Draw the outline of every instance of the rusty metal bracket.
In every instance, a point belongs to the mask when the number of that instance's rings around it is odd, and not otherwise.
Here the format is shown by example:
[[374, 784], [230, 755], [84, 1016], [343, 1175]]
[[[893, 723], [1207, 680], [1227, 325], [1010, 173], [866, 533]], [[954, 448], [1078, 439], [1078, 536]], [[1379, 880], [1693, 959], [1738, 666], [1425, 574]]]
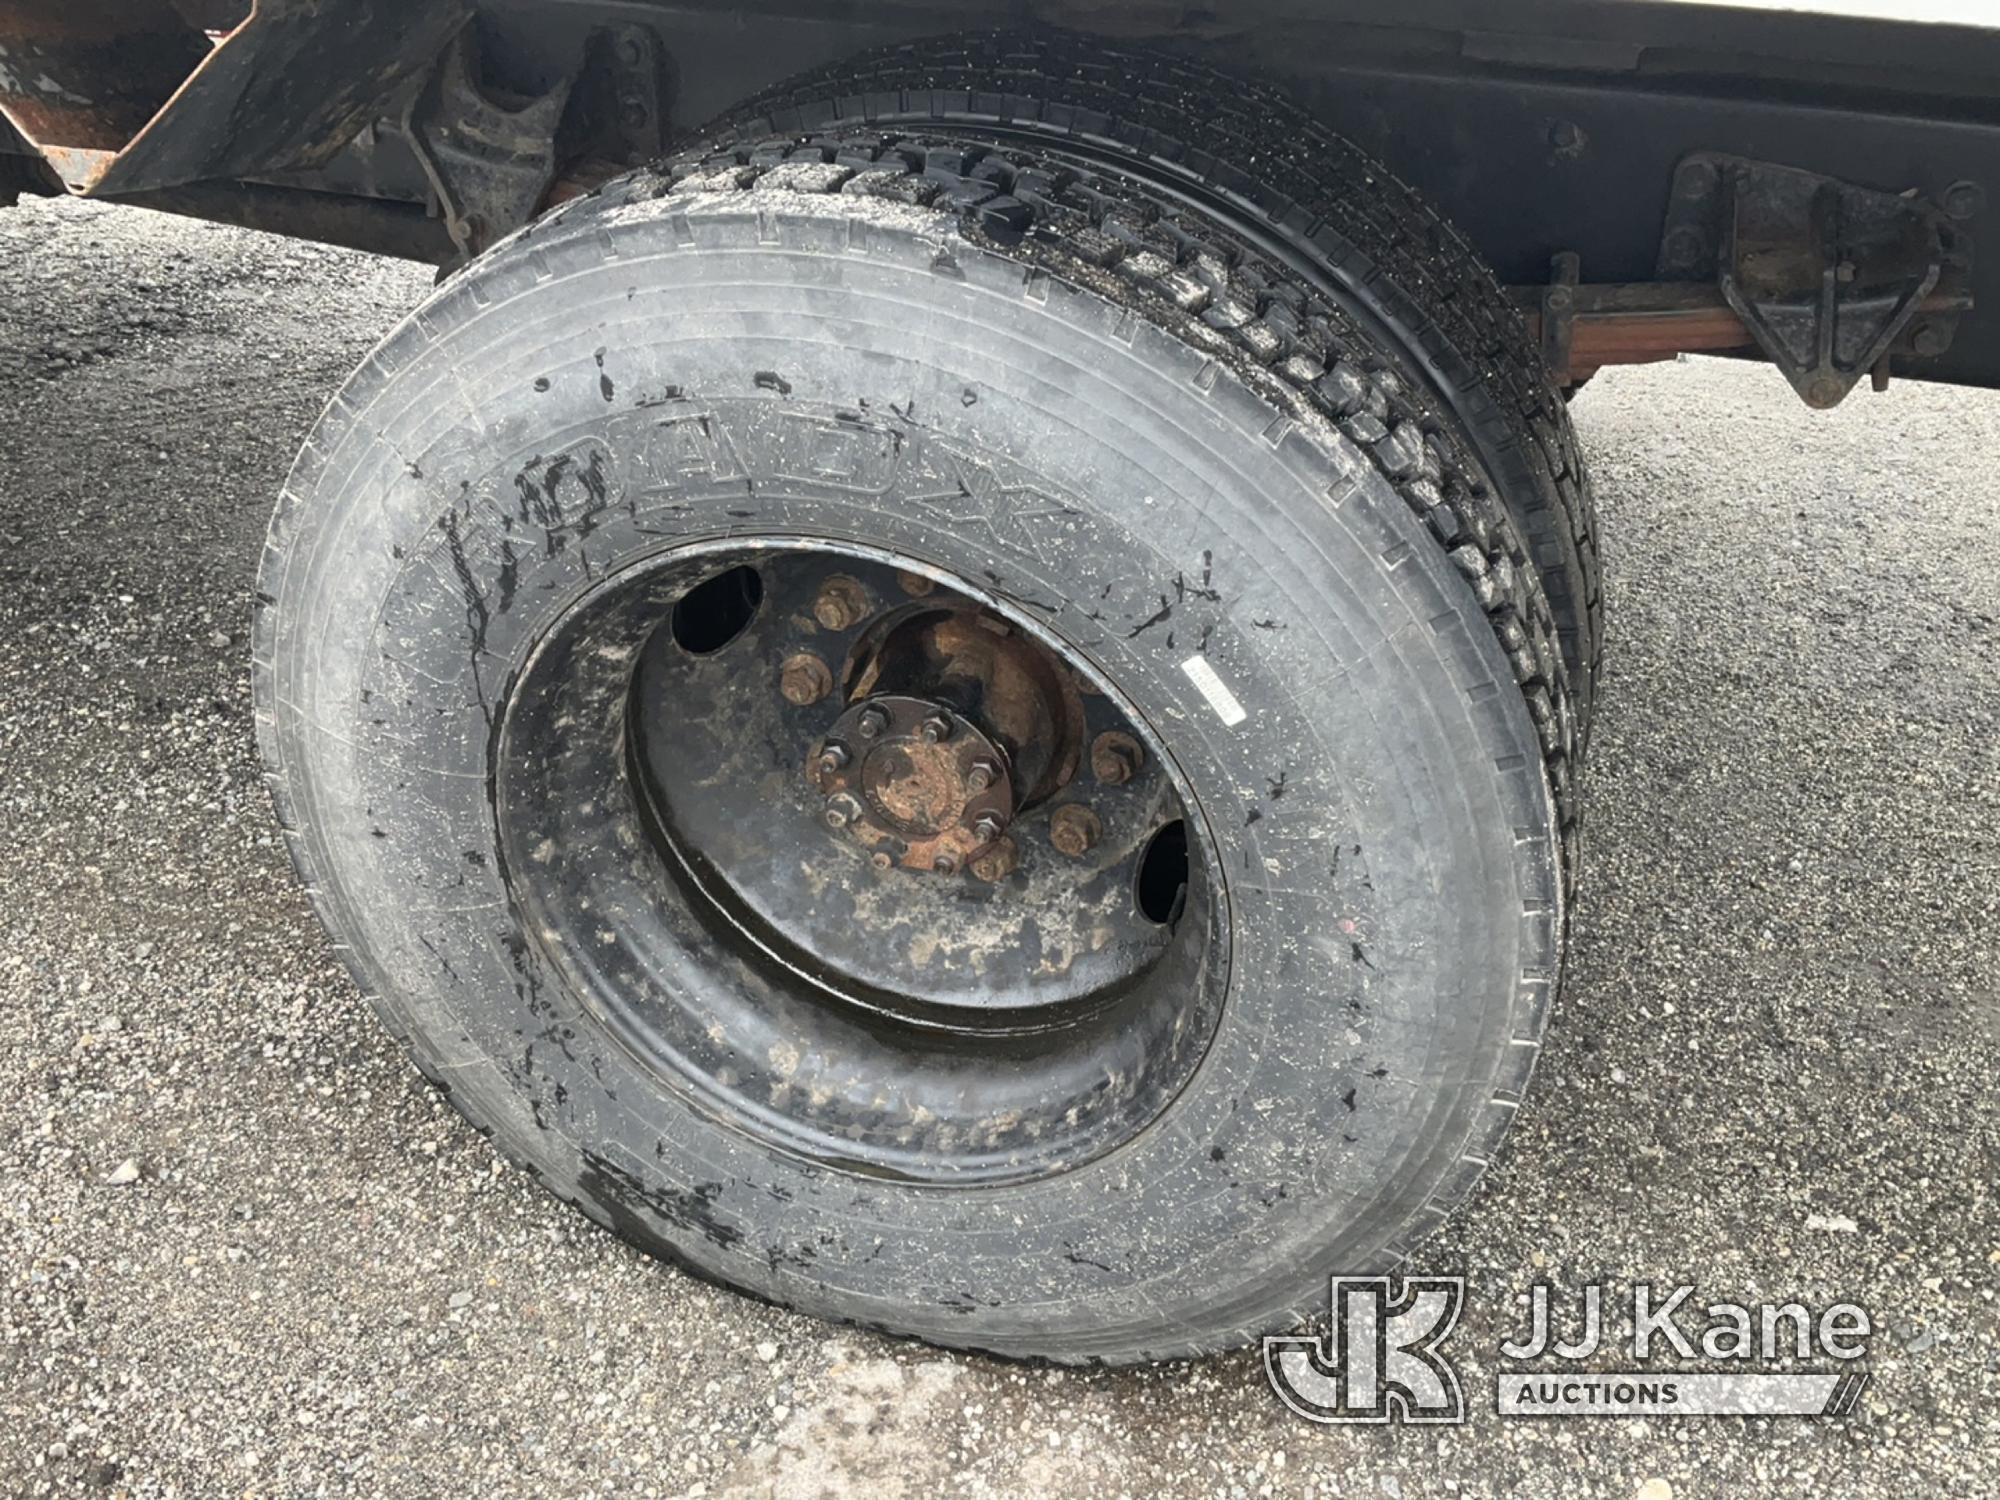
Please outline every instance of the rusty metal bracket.
[[506, 233], [529, 220], [548, 193], [556, 174], [556, 136], [576, 75], [565, 77], [537, 98], [498, 98], [481, 83], [476, 25], [460, 31], [429, 80], [410, 94], [397, 126], [416, 155], [457, 254], [452, 266], [468, 261]]
[[171, 0], [0, 0], [0, 112], [73, 193], [107, 197], [222, 179], [256, 178], [318, 164], [336, 151], [406, 82], [424, 72], [470, 13], [465, 0], [255, 0], [235, 27], [214, 36], [191, 24]]
[[1551, 284], [1541, 294], [1540, 338], [1544, 359], [1557, 386], [1564, 389], [1574, 383], [1572, 360], [1577, 288], [1580, 282], [1581, 262], [1577, 252], [1565, 251], [1553, 256]]
[[1925, 308], [1959, 303], [1971, 264], [1971, 239], [1946, 211], [1914, 195], [1881, 192], [1803, 170], [1713, 153], [1694, 153], [1676, 169], [1657, 271], [1662, 281], [1712, 281], [1754, 340], [1811, 407], [1837, 406], [1864, 376], [1885, 378], [1891, 357], [1931, 357], [1948, 349], [1955, 314], [1925, 315]]
[[601, 86], [588, 90], [596, 113], [601, 116], [587, 132], [596, 135], [596, 150], [619, 162], [636, 165], [656, 159], [663, 153], [668, 142], [672, 95], [671, 60], [659, 33], [650, 25], [632, 22], [602, 29], [592, 39], [586, 71], [600, 70]]

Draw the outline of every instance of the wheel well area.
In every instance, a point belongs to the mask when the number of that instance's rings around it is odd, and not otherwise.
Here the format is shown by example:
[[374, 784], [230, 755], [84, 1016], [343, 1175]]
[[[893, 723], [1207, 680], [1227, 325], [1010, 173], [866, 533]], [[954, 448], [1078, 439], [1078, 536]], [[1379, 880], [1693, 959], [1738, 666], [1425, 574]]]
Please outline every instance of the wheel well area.
[[[1033, 28], [1069, 28], [1102, 50], [1101, 68], [1117, 69], [1120, 49], [1141, 46], [1257, 78], [1390, 167], [1441, 209], [1517, 293], [1560, 375], [1579, 381], [1600, 365], [1702, 350], [1773, 358], [1810, 401], [1816, 378], [1831, 402], [1867, 373], [2000, 385], [2000, 273], [1971, 254], [1979, 214], [2000, 171], [2000, 29], [1627, 0], [1521, 0], [1503, 7], [1439, 0], [1345, 6], [1338, 20], [1304, 0], [1246, 0], [1225, 10], [1048, 0], [1031, 6]], [[0, 194], [69, 190], [456, 266], [551, 204], [657, 155], [781, 79], [914, 39], [1021, 23], [1020, 6], [933, 0], [831, 9], [802, 0], [763, 0], [751, 7], [687, 0], [432, 0], [325, 7], [259, 0], [161, 0], [121, 6], [0, 2], [0, 44], [35, 66], [0, 72]], [[1677, 265], [1667, 245], [1679, 175], [1694, 155], [1779, 170], [1936, 208], [1944, 233], [1928, 280], [1905, 242], [1925, 231], [1894, 224], [1856, 256], [1849, 222], [1817, 227], [1800, 214], [1768, 251], [1808, 262], [1792, 282], [1757, 297], [1721, 285], [1719, 242]], [[1836, 324], [1862, 329], [1832, 388], [1817, 343], [1837, 340]], [[973, 112], [1009, 93], [1004, 43]], [[29, 88], [35, 69], [60, 89]], [[1822, 273], [1835, 288], [1817, 313]]]

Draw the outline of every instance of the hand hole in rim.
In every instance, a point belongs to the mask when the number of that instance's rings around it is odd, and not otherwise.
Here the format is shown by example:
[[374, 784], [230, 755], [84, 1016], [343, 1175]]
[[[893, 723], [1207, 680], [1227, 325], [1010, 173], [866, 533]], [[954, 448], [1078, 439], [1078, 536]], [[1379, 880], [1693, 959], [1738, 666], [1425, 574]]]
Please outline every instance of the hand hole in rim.
[[1186, 899], [1189, 877], [1187, 830], [1185, 820], [1177, 819], [1160, 829], [1153, 835], [1140, 859], [1135, 882], [1135, 898], [1139, 911], [1149, 922], [1171, 926], [1180, 916]]
[[763, 597], [763, 580], [755, 568], [737, 564], [696, 585], [674, 607], [671, 619], [671, 637], [684, 651], [696, 655], [709, 655], [719, 651], [741, 636], [753, 621]]

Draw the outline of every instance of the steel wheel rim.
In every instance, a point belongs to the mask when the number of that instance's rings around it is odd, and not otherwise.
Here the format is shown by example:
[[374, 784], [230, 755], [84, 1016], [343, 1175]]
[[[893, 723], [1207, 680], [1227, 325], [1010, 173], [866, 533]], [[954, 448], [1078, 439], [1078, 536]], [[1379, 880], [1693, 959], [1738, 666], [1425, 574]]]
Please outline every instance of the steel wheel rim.
[[[678, 1095], [760, 1141], [839, 1169], [939, 1185], [1033, 1180], [1089, 1162], [1138, 1135], [1166, 1110], [1202, 1062], [1228, 990], [1228, 891], [1197, 799], [1163, 739], [1082, 649], [1028, 614], [929, 561], [832, 539], [788, 536], [705, 541], [669, 550], [596, 583], [562, 610], [510, 684], [495, 741], [492, 799], [518, 925], [581, 1003]], [[642, 713], [649, 666], [671, 650], [675, 611], [704, 584], [745, 566], [768, 572], [800, 557], [872, 581], [898, 575], [929, 582], [932, 596], [967, 604], [1053, 650], [1138, 739], [1167, 792], [1186, 851], [1184, 894], [1145, 964], [1037, 1004], [963, 1003], [965, 994], [916, 994], [832, 962], [762, 912], [678, 827], [679, 789], [657, 784]], [[866, 863], [817, 824], [807, 831], [881, 887], [939, 878]], [[948, 876], [968, 906], [990, 906], [1023, 880], [1020, 869], [989, 883], [962, 869]], [[1115, 876], [1121, 898], [1138, 906], [1137, 866], [1164, 841], [1151, 836]], [[1052, 826], [1077, 775], [1027, 809]], [[801, 755], [784, 773], [803, 798], [822, 794]], [[695, 654], [726, 670], [741, 670], [728, 642]], [[854, 710], [833, 688], [820, 717]], [[852, 671], [845, 658], [828, 672], [839, 683]]]

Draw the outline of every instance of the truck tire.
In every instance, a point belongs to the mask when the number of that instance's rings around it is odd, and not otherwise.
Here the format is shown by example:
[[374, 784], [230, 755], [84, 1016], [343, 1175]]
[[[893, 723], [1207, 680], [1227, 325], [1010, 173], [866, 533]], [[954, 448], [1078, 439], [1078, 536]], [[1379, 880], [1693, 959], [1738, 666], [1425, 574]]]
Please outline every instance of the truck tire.
[[1292, 1326], [1324, 1304], [1328, 1275], [1387, 1268], [1471, 1189], [1522, 1098], [1561, 966], [1574, 718], [1548, 604], [1518, 528], [1468, 454], [1377, 349], [1375, 325], [1212, 219], [1127, 177], [953, 140], [871, 133], [757, 143], [627, 177], [506, 240], [439, 289], [361, 366], [310, 435], [278, 505], [262, 569], [254, 667], [261, 743], [291, 855], [341, 954], [391, 1030], [456, 1107], [550, 1189], [646, 1250], [777, 1304], [943, 1344], [1083, 1364], [1196, 1356]]
[[1411, 386], [1421, 388], [1478, 459], [1480, 483], [1492, 483], [1529, 546], [1559, 627], [1581, 745], [1587, 745], [1604, 640], [1597, 526], [1590, 482], [1570, 419], [1535, 340], [1486, 264], [1460, 233], [1380, 162], [1331, 131], [1278, 90], [1164, 52], [1056, 32], [958, 34], [891, 46], [785, 81], [699, 132], [717, 147], [774, 134], [866, 129], [914, 129], [999, 143], [1014, 142], [1139, 174], [1177, 200], [1191, 199], [1370, 322], [1381, 360]]

